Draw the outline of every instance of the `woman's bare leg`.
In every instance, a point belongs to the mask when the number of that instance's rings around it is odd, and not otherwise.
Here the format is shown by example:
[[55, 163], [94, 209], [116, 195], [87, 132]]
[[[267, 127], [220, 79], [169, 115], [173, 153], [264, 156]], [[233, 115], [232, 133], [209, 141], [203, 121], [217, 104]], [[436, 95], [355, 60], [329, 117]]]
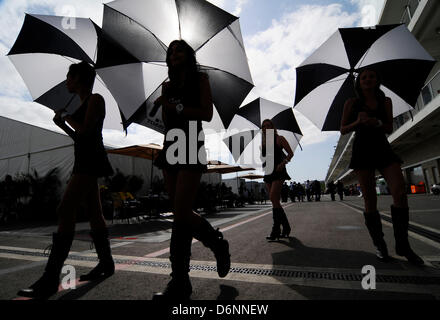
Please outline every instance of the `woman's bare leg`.
[[85, 201], [87, 197], [88, 193], [92, 192], [92, 188], [91, 181], [89, 176], [76, 174], [72, 176], [69, 182], [62, 199], [57, 209], [58, 223], [58, 233], [67, 234], [74, 233], [75, 229], [76, 216], [79, 205]]
[[363, 170], [354, 170], [358, 178], [361, 188], [364, 199], [365, 209], [366, 212], [373, 212], [377, 211], [377, 199], [376, 188], [375, 171], [371, 169], [367, 169]]
[[400, 165], [397, 163], [395, 163], [381, 170], [381, 173], [385, 179], [387, 183], [393, 198], [393, 203], [395, 207], [400, 208], [408, 208], [408, 200], [405, 185], [405, 181], [401, 169]]
[[282, 208], [280, 200], [281, 198], [281, 192], [283, 184], [283, 181], [279, 180], [272, 182], [270, 191], [269, 196], [272, 203], [273, 208]]

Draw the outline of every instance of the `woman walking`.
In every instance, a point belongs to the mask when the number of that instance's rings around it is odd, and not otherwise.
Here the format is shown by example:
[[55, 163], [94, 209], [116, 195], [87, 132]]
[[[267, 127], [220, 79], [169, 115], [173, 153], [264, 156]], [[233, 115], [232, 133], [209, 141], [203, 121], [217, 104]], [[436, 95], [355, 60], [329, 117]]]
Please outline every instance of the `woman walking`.
[[[263, 166], [266, 172], [264, 179], [273, 208], [273, 225], [271, 233], [266, 239], [273, 241], [283, 237], [288, 237], [291, 231], [291, 229], [286, 215], [280, 203], [281, 193], [284, 181], [291, 179], [286, 170], [285, 166], [293, 157], [293, 152], [287, 140], [278, 134], [276, 129], [272, 121], [267, 119], [262, 122], [262, 158], [266, 160]], [[268, 164], [273, 164], [273, 168], [269, 168]], [[283, 150], [287, 150], [287, 157], [285, 154]], [[281, 233], [281, 225], [284, 227]]]
[[[174, 216], [170, 247], [170, 258], [172, 270], [170, 282], [162, 293], [155, 294], [154, 298], [177, 299], [189, 299], [192, 292], [192, 288], [189, 276], [192, 237], [196, 238], [213, 251], [217, 261], [217, 271], [220, 277], [224, 277], [229, 273], [230, 265], [229, 243], [223, 237], [222, 233], [214, 229], [208, 221], [192, 210], [202, 174], [207, 170], [206, 155], [202, 125], [201, 121], [210, 121], [213, 114], [213, 106], [209, 80], [206, 74], [199, 72], [194, 50], [183, 40], [175, 40], [169, 46], [166, 59], [170, 81], [163, 84], [162, 89], [162, 96], [157, 99], [155, 105], [162, 104], [162, 114], [166, 131], [165, 136], [164, 147], [154, 164], [162, 169], [166, 186], [173, 208]], [[185, 142], [178, 145], [185, 146], [185, 150], [175, 149], [174, 145], [179, 143], [183, 136]]]
[[391, 205], [391, 211], [396, 247], [396, 252], [399, 256], [403, 256], [412, 263], [419, 265], [424, 264], [423, 260], [413, 252], [408, 241], [409, 211], [404, 179], [400, 166], [402, 162], [392, 150], [386, 135], [391, 133], [393, 129], [393, 120], [392, 101], [383, 92], [380, 88], [381, 82], [378, 74], [373, 70], [365, 69], [358, 76], [355, 83], [355, 90], [358, 97], [347, 100], [345, 104], [341, 124], [341, 134], [346, 134], [355, 131], [355, 135], [351, 161], [349, 167], [355, 171], [360, 184], [365, 206], [364, 216], [366, 225], [377, 251], [376, 255], [381, 260], [389, 260], [388, 250], [383, 237], [381, 219], [377, 207], [375, 172], [376, 168], [386, 180], [393, 198], [393, 205]]
[[[115, 268], [111, 253], [107, 227], [103, 216], [97, 180], [100, 177], [111, 175], [113, 171], [104, 148], [102, 138], [102, 129], [105, 116], [105, 100], [98, 94], [91, 94], [96, 74], [95, 69], [85, 62], [70, 65], [67, 76], [66, 85], [69, 92], [78, 95], [81, 101], [81, 105], [73, 115], [62, 117], [61, 112], [57, 112], [53, 120], [62, 129], [74, 140], [74, 163], [73, 172], [60, 204], [57, 209], [58, 223], [58, 230], [53, 234], [52, 247], [44, 273], [40, 279], [27, 289], [20, 290], [18, 294], [22, 296], [36, 298], [47, 298], [58, 291], [60, 273], [71, 246], [75, 231], [76, 213], [80, 206], [84, 204], [89, 218], [91, 229], [91, 234], [99, 260], [98, 264], [89, 274], [80, 277], [81, 281], [92, 280], [110, 276], [114, 273]], [[73, 129], [66, 125], [66, 121]]]

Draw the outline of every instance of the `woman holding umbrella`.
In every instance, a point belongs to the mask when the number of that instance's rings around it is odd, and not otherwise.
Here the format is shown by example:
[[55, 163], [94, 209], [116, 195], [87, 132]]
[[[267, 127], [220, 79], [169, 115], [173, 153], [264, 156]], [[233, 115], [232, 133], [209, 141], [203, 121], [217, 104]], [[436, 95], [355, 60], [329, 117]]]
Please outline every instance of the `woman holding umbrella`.
[[393, 118], [392, 101], [383, 92], [380, 88], [381, 83], [378, 73], [369, 69], [365, 69], [359, 73], [355, 83], [355, 90], [357, 97], [346, 101], [341, 122], [340, 132], [344, 135], [355, 130], [355, 139], [353, 145], [352, 158], [349, 167], [354, 170], [360, 183], [365, 205], [364, 217], [366, 225], [377, 251], [376, 255], [381, 260], [389, 260], [389, 257], [386, 244], [383, 238], [381, 219], [377, 207], [377, 201], [375, 177], [375, 169], [379, 170], [389, 186], [393, 199], [391, 211], [397, 254], [406, 257], [408, 261], [417, 265], [424, 264], [423, 260], [413, 252], [408, 241], [409, 212], [404, 180], [400, 166], [402, 162], [392, 150], [386, 135], [391, 133], [393, 129]]
[[[208, 221], [192, 210], [202, 174], [207, 170], [203, 131], [201, 121], [210, 121], [213, 114], [213, 106], [210, 86], [208, 77], [199, 71], [194, 51], [184, 40], [175, 40], [169, 46], [166, 59], [170, 81], [163, 84], [162, 89], [162, 96], [157, 99], [155, 105], [162, 105], [162, 113], [166, 131], [163, 149], [154, 164], [163, 170], [166, 185], [173, 207], [174, 218], [170, 246], [170, 258], [172, 270], [171, 279], [164, 292], [155, 294], [155, 298], [177, 299], [188, 299], [193, 291], [188, 274], [191, 252], [191, 245], [193, 236], [214, 252], [217, 262], [217, 271], [220, 277], [225, 277], [230, 269], [229, 243], [223, 237], [221, 232], [214, 229]], [[171, 150], [175, 141], [170, 140], [168, 136], [177, 131], [183, 132], [185, 139], [186, 152], [180, 154], [181, 150], [177, 149], [177, 156]], [[191, 150], [191, 146], [197, 146], [197, 150]], [[191, 135], [196, 130], [197, 135]]]
[[[273, 225], [271, 234], [265, 238], [272, 241], [279, 239], [281, 237], [288, 237], [291, 230], [288, 220], [280, 202], [282, 188], [285, 180], [289, 180], [291, 179], [286, 170], [285, 166], [293, 157], [293, 152], [287, 140], [278, 134], [274, 124], [271, 120], [267, 119], [262, 122], [262, 147], [261, 151], [262, 159], [265, 159], [263, 166], [266, 172], [264, 179], [273, 208]], [[268, 165], [269, 163], [274, 164], [271, 169]], [[287, 151], [288, 155], [286, 157], [283, 150]], [[283, 230], [281, 233], [281, 224], [283, 226]], [[271, 131], [269, 135], [268, 129]]]
[[[68, 255], [74, 237], [76, 212], [83, 203], [90, 219], [91, 231], [91, 236], [95, 245], [99, 261], [98, 265], [87, 275], [81, 276], [80, 280], [85, 281], [111, 276], [115, 269], [112, 257], [106, 224], [103, 216], [97, 180], [100, 177], [111, 175], [113, 171], [104, 148], [102, 138], [102, 128], [105, 115], [105, 101], [99, 94], [91, 94], [96, 74], [95, 69], [85, 62], [70, 65], [67, 77], [66, 85], [69, 92], [79, 95], [82, 104], [73, 115], [62, 117], [61, 111], [57, 112], [53, 120], [62, 129], [74, 140], [74, 149], [75, 157], [72, 175], [62, 200], [57, 209], [57, 214], [59, 219], [57, 232], [53, 234], [52, 248], [42, 277], [28, 289], [21, 290], [18, 294], [22, 296], [36, 298], [46, 298], [58, 291], [59, 283], [59, 276], [65, 260]], [[66, 125], [66, 121], [73, 129]]]

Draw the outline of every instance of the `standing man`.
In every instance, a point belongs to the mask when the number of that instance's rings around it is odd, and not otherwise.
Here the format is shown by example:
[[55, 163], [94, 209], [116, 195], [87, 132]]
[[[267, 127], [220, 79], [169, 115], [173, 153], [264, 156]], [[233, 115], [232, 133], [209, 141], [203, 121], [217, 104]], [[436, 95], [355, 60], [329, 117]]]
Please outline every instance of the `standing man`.
[[344, 187], [342, 181], [338, 180], [336, 187], [337, 187], [337, 192], [341, 201], [343, 201]]

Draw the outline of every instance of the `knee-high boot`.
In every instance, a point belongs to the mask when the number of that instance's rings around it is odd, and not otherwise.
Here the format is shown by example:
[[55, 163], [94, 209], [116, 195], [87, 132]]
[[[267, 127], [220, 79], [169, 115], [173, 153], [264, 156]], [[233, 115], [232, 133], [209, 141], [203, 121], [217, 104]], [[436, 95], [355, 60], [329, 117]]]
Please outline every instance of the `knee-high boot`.
[[227, 275], [230, 269], [231, 261], [230, 262], [229, 244], [227, 240], [223, 238], [223, 234], [219, 230], [215, 230], [212, 226], [206, 219], [202, 217], [202, 221], [198, 228], [193, 231], [193, 235], [197, 240], [201, 241], [204, 246], [210, 248], [213, 252], [215, 256], [217, 263], [217, 270], [219, 277], [223, 278]]
[[384, 240], [384, 235], [382, 229], [381, 217], [378, 211], [373, 212], [364, 212], [365, 224], [366, 225], [370, 235], [376, 248], [376, 255], [379, 260], [386, 261], [390, 259], [388, 253], [387, 246]]
[[23, 289], [18, 292], [18, 295], [31, 298], [44, 299], [48, 298], [57, 292], [60, 283], [59, 278], [62, 268], [70, 250], [74, 235], [75, 234], [67, 234], [53, 233], [52, 239], [52, 248], [42, 277], [27, 289]]
[[272, 208], [273, 214], [273, 225], [272, 230], [270, 235], [266, 237], [267, 240], [271, 240], [272, 241], [276, 240], [280, 238], [281, 230], [281, 224], [279, 210], [276, 208]]
[[108, 238], [108, 232], [107, 228], [102, 230], [94, 230], [90, 232], [98, 257], [99, 261], [98, 265], [87, 274], [80, 277], [80, 281], [90, 281], [108, 277], [114, 274], [115, 268], [114, 262], [111, 253], [110, 242]]
[[394, 231], [395, 240], [396, 244], [396, 252], [399, 256], [403, 256], [410, 262], [417, 265], [423, 265], [424, 261], [416, 254], [412, 250], [409, 243], [408, 238], [409, 214], [409, 208], [398, 208], [394, 206], [391, 206], [391, 212]]
[[155, 293], [153, 300], [159, 300], [163, 299], [168, 300], [189, 300], [192, 290], [191, 282], [189, 278], [190, 264], [191, 251], [192, 235], [189, 227], [184, 224], [173, 222], [171, 241], [170, 246], [170, 259], [172, 272], [171, 275], [171, 279], [162, 293]]
[[289, 237], [290, 231], [291, 233], [291, 228], [285, 212], [283, 208], [278, 208], [279, 213], [279, 217], [281, 225], [283, 226], [283, 230], [280, 236], [280, 237], [285, 238]]

